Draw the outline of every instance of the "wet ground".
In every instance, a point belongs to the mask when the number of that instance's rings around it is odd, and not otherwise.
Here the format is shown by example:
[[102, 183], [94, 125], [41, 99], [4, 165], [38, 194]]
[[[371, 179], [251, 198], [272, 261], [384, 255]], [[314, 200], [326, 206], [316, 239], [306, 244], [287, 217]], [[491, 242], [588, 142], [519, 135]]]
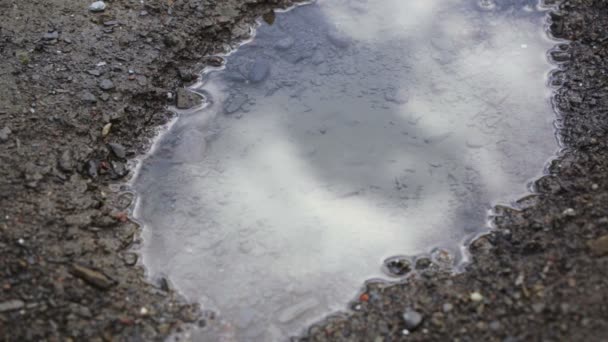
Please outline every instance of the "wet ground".
[[220, 330], [223, 338], [266, 341], [284, 339], [326, 314], [345, 308], [367, 278], [382, 278], [382, 260], [388, 259], [386, 270], [404, 277], [408, 263], [431, 257], [447, 267], [459, 262], [461, 241], [486, 230], [486, 215], [492, 203], [516, 200], [557, 149], [547, 77], [550, 67], [545, 54], [553, 45], [544, 30], [546, 12], [528, 5], [507, 12], [466, 0], [449, 2], [357, 1], [323, 1], [294, 9], [257, 29], [255, 39], [227, 58], [225, 70], [208, 72], [194, 90], [205, 95], [206, 105], [200, 110], [185, 111], [160, 142], [152, 156], [146, 160], [134, 187], [140, 195], [136, 217], [144, 223], [144, 264], [153, 274], [164, 274], [188, 298], [217, 313], [219, 321], [207, 330]]
[[[0, 76], [0, 212], [0, 336], [5, 340], [159, 340], [187, 321], [204, 326], [215, 319], [211, 314], [199, 315], [196, 306], [184, 304], [163, 277], [148, 285], [131, 246], [139, 242], [139, 227], [126, 219], [131, 196], [121, 191], [131, 159], [145, 152], [157, 127], [173, 117], [163, 108], [171, 102], [185, 108], [193, 101], [186, 93], [177, 91], [178, 86], [192, 81], [205, 64], [219, 65], [217, 59], [205, 57], [245, 38], [253, 19], [261, 15], [272, 21], [269, 9], [280, 4], [258, 1], [112, 1], [102, 13], [90, 13], [87, 4], [57, 0], [32, 2], [0, 1], [0, 53], [2, 57]], [[399, 285], [371, 282], [353, 301], [349, 315], [336, 315], [311, 327], [301, 339], [382, 341], [397, 340], [600, 340], [608, 338], [606, 275], [608, 223], [605, 140], [607, 101], [606, 88], [608, 7], [606, 1], [564, 1], [550, 16], [551, 35], [571, 41], [560, 45], [549, 55], [558, 64], [550, 79], [557, 116], [558, 136], [564, 149], [546, 170], [548, 175], [533, 183], [534, 195], [518, 201], [516, 208], [496, 207], [493, 233], [472, 243], [471, 263], [463, 274], [451, 275], [436, 264], [420, 263], [422, 270]], [[520, 0], [494, 3], [494, 11], [509, 14], [533, 4]]]

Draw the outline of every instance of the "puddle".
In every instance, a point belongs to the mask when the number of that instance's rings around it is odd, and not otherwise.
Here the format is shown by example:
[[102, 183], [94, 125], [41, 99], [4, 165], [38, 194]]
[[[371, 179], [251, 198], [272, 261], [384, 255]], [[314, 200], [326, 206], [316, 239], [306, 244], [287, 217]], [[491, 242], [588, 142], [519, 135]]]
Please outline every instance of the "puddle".
[[279, 14], [272, 25], [262, 24], [253, 40], [228, 57], [225, 70], [209, 72], [198, 90], [207, 94], [209, 104], [199, 111], [182, 115], [144, 164], [134, 186], [140, 197], [135, 216], [144, 223], [144, 261], [152, 276], [163, 272], [189, 300], [199, 301], [204, 309], [216, 310], [218, 316], [194, 340], [276, 341], [300, 332], [304, 326], [333, 311], [343, 310], [367, 278], [390, 278], [382, 272], [382, 261], [391, 256], [423, 254], [438, 245], [456, 251], [465, 237], [486, 230], [486, 214], [492, 203], [509, 202], [526, 192], [526, 182], [538, 175], [557, 148], [546, 76], [551, 68], [545, 54], [553, 44], [543, 31], [544, 13], [532, 6], [516, 5], [504, 9], [488, 1], [454, 0], [327, 0]]

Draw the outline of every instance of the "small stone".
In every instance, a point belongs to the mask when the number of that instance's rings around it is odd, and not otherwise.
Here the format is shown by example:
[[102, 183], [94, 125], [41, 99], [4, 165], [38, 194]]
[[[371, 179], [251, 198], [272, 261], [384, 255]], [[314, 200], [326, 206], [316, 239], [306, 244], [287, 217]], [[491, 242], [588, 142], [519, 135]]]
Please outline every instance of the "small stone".
[[8, 141], [9, 137], [9, 135], [13, 132], [6, 126], [1, 129], [0, 130], [0, 142], [4, 142]]
[[436, 264], [440, 265], [446, 268], [451, 268], [454, 264], [454, 256], [448, 251], [444, 249], [436, 249], [431, 252], [431, 256], [433, 260]]
[[167, 275], [163, 273], [161, 273], [157, 275], [155, 280], [156, 286], [160, 289], [165, 292], [169, 292], [171, 289], [171, 284], [169, 280]]
[[402, 276], [406, 274], [411, 271], [412, 267], [411, 261], [404, 257], [392, 257], [384, 261], [384, 264], [389, 273], [396, 276]]
[[470, 297], [471, 301], [475, 302], [479, 302], [483, 300], [484, 298], [482, 294], [478, 292], [474, 292], [470, 294]]
[[471, 244], [471, 248], [475, 251], [482, 253], [486, 253], [493, 249], [493, 245], [487, 236], [482, 236], [477, 239]]
[[124, 146], [120, 144], [116, 143], [109, 143], [108, 146], [112, 152], [116, 157], [121, 159], [125, 159], [126, 155], [126, 150]]
[[108, 79], [104, 79], [100, 81], [99, 86], [102, 90], [106, 91], [114, 89], [115, 86], [114, 85], [112, 81]]
[[129, 172], [128, 168], [126, 167], [124, 163], [113, 161], [111, 162], [112, 168], [111, 178], [115, 180], [118, 179], [125, 177]]
[[489, 325], [489, 327], [490, 329], [495, 331], [500, 330], [501, 326], [501, 323], [498, 321], [492, 321]]
[[406, 328], [410, 331], [414, 330], [415, 329], [422, 323], [423, 319], [423, 315], [420, 313], [410, 308], [407, 308], [403, 314], [403, 318], [405, 323]]
[[179, 109], [189, 109], [195, 107], [201, 103], [201, 98], [184, 88], [180, 88], [177, 92], [176, 107]]
[[123, 257], [123, 262], [124, 260], [125, 265], [129, 266], [133, 266], [137, 263], [138, 259], [138, 258], [137, 254], [133, 253], [125, 253]]
[[575, 210], [572, 208], [567, 208], [567, 209], [563, 211], [562, 215], [567, 216], [575, 216], [576, 214]]
[[236, 94], [231, 96], [225, 101], [224, 106], [224, 110], [226, 114], [232, 114], [236, 112], [241, 109], [242, 106], [248, 101], [248, 97], [246, 94], [238, 93]]
[[74, 167], [74, 163], [71, 154], [69, 150], [65, 150], [61, 155], [58, 161], [58, 166], [61, 171], [65, 172], [69, 172], [73, 171]]
[[100, 70], [94, 69], [90, 69], [92, 70], [88, 70], [87, 73], [89, 74], [97, 77], [101, 75], [102, 74]]
[[98, 176], [98, 163], [94, 160], [89, 160], [86, 164], [86, 169], [87, 173], [92, 179], [96, 179]]
[[109, 135], [112, 125], [112, 123], [107, 123], [107, 124], [103, 126], [102, 131], [102, 137], [107, 137], [105, 136]]
[[102, 1], [95, 1], [89, 6], [89, 10], [92, 12], [103, 12], [106, 8], [106, 4]]
[[86, 282], [93, 286], [98, 288], [104, 290], [108, 289], [116, 284], [116, 281], [115, 281], [103, 273], [84, 266], [77, 264], [72, 265], [71, 273], [77, 277], [82, 279]]
[[595, 190], [599, 189], [599, 185], [595, 183], [591, 185], [591, 189], [594, 190]]
[[258, 83], [264, 81], [268, 76], [270, 72], [270, 63], [262, 58], [258, 58], [252, 65], [248, 75], [248, 80], [253, 83]]
[[0, 312], [4, 312], [11, 311], [19, 310], [23, 308], [25, 304], [23, 301], [19, 300], [7, 300], [9, 301], [1, 302], [0, 305]]
[[58, 39], [59, 35], [60, 34], [56, 31], [52, 31], [54, 32], [48, 32], [44, 34], [43, 39], [46, 40], [53, 40]]
[[81, 100], [86, 103], [92, 104], [97, 102], [97, 99], [91, 92], [87, 91], [83, 91], [82, 93], [81, 91], [80, 98]]
[[608, 235], [604, 235], [594, 240], [588, 241], [587, 244], [591, 251], [593, 255], [598, 256], [603, 256], [608, 255]]
[[453, 304], [449, 303], [444, 303], [443, 306], [443, 312], [446, 313], [447, 313], [453, 310]]
[[181, 67], [183, 68], [181, 68], [178, 69], [178, 74], [181, 80], [185, 82], [189, 82], [193, 81], [197, 78], [196, 76], [190, 69]]
[[432, 262], [430, 258], [426, 257], [421, 257], [416, 260], [415, 267], [418, 270], [422, 270], [427, 268], [432, 265]]
[[262, 17], [265, 22], [269, 25], [273, 25], [276, 19], [276, 15], [274, 11], [271, 10], [263, 15]]
[[172, 33], [168, 33], [164, 38], [163, 43], [168, 47], [174, 47], [178, 46], [183, 45], [183, 41], [181, 37], [177, 34]]
[[222, 57], [218, 56], [212, 56], [207, 58], [207, 64], [214, 67], [219, 67], [223, 65], [224, 64], [224, 60]]

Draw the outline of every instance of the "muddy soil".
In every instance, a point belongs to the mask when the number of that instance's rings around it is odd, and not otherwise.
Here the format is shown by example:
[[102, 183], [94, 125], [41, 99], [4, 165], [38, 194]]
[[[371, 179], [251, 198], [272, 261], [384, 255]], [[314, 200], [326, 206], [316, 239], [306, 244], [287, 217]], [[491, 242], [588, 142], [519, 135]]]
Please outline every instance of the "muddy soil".
[[126, 0], [105, 1], [106, 9], [98, 13], [89, 10], [90, 1], [51, 0], [29, 1], [1, 0], [0, 5], [0, 281], [0, 340], [12, 341], [63, 340], [159, 340], [184, 322], [203, 324], [197, 307], [183, 302], [163, 278], [151, 285], [145, 281], [144, 272], [131, 248], [138, 240], [138, 226], [126, 218], [131, 196], [120, 193], [120, 186], [129, 176], [129, 160], [145, 152], [158, 127], [172, 118], [166, 105], [190, 106], [195, 100], [177, 89], [194, 80], [207, 63], [216, 65], [221, 60], [204, 57], [224, 50], [248, 37], [255, 18], [287, 5], [286, 0], [224, 0], [220, 1]]
[[[158, 128], [172, 118], [167, 105], [192, 106], [197, 100], [177, 89], [193, 81], [206, 64], [217, 65], [222, 60], [206, 57], [225, 50], [248, 36], [250, 27], [257, 16], [272, 21], [271, 9], [290, 5], [288, 0], [196, 0], [106, 1], [105, 11], [90, 12], [90, 1], [45, 0], [31, 1], [0, 0], [0, 263], [0, 339], [8, 341], [67, 340], [160, 340], [186, 323], [202, 325], [210, 318], [195, 305], [185, 303], [162, 277], [149, 284], [132, 248], [139, 243], [139, 227], [126, 216], [132, 197], [121, 190], [133, 166], [129, 161], [145, 152]], [[419, 262], [420, 272], [398, 285], [368, 283], [348, 314], [337, 314], [309, 329], [301, 339], [318, 341], [471, 340], [608, 340], [608, 180], [605, 175], [608, 164], [606, 132], [608, 122], [608, 1], [574, 0], [562, 2], [550, 15], [552, 36], [568, 40], [549, 53], [557, 66], [550, 81], [555, 90], [558, 135], [564, 149], [547, 169], [547, 175], [533, 184], [534, 195], [521, 199], [515, 208], [495, 208], [494, 231], [471, 244], [471, 262], [465, 273], [451, 274], [434, 263]]]

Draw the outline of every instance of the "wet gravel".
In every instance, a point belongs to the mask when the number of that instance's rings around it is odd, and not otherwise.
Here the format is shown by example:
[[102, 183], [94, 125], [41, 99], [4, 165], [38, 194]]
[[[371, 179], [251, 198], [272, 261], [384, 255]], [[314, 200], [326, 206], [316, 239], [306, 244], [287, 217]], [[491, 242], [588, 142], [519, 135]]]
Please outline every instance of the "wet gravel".
[[[63, 0], [4, 1], [0, 3], [0, 212], [0, 339], [8, 341], [68, 340], [159, 340], [188, 321], [203, 325], [199, 307], [183, 302], [165, 278], [149, 284], [133, 250], [139, 243], [139, 227], [128, 220], [127, 210], [133, 197], [120, 191], [132, 166], [128, 161], [145, 152], [157, 129], [172, 117], [166, 106], [179, 100], [178, 89], [193, 79], [206, 64], [221, 65], [220, 59], [207, 57], [246, 37], [255, 16], [271, 20], [270, 8], [286, 6], [287, 0], [193, 0], [105, 1], [106, 9], [90, 12], [89, 3]], [[552, 12], [550, 30], [555, 37], [570, 40], [560, 44], [550, 54], [557, 66], [550, 80], [555, 90], [556, 125], [563, 149], [547, 169], [547, 175], [534, 183], [534, 195], [521, 199], [514, 208], [496, 207], [493, 232], [471, 243], [471, 263], [464, 272], [454, 275], [436, 258], [415, 260], [410, 278], [398, 285], [370, 282], [353, 302], [349, 314], [336, 314], [310, 328], [300, 339], [312, 341], [476, 340], [505, 341], [534, 340], [608, 340], [608, 194], [606, 136], [608, 118], [608, 1], [565, 0]], [[182, 92], [182, 106], [194, 105], [197, 100]], [[523, 3], [515, 0], [501, 6], [506, 7]], [[397, 262], [398, 273], [406, 268]]]

